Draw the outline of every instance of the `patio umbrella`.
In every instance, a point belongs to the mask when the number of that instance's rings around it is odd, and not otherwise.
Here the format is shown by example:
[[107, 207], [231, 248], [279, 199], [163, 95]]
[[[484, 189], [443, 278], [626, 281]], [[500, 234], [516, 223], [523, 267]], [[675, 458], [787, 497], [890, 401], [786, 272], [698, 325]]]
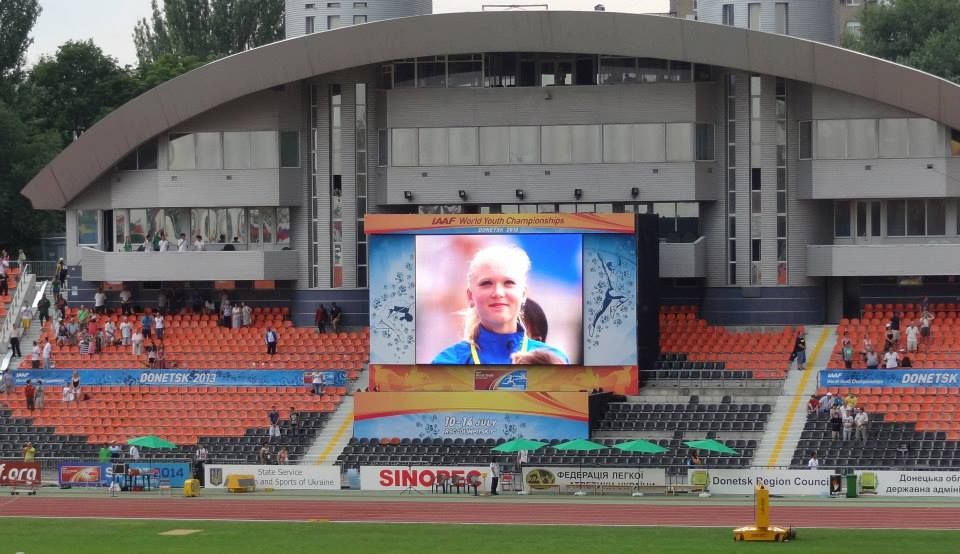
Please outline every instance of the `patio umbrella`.
[[134, 445], [139, 447], [152, 448], [176, 448], [175, 444], [156, 436], [143, 436], [132, 438], [127, 440], [126, 443], [130, 445]]
[[[655, 443], [640, 439], [626, 442], [614, 445], [613, 447], [625, 452], [648, 454], [661, 454], [670, 450]], [[640, 475], [641, 468], [638, 460], [638, 469], [637, 478], [638, 490], [632, 494], [635, 496], [642, 496], [643, 493], [639, 491]]]
[[[594, 451], [606, 448], [606, 446], [601, 444], [584, 439], [577, 439], [554, 446], [555, 449], [565, 451], [582, 451], [580, 452]], [[582, 495], [587, 494], [581, 489], [574, 495]], [[580, 460], [580, 469], [582, 472], [582, 457]]]
[[736, 455], [740, 454], [735, 450], [730, 448], [724, 444], [713, 439], [705, 439], [703, 440], [686, 441], [684, 444], [689, 447], [710, 452]]
[[[506, 442], [493, 448], [491, 451], [503, 453], [514, 453], [522, 451], [534, 451], [548, 445], [544, 442], [520, 438], [517, 438]], [[518, 494], [527, 494], [524, 490], [524, 483], [522, 470], [520, 474], [521, 489]]]

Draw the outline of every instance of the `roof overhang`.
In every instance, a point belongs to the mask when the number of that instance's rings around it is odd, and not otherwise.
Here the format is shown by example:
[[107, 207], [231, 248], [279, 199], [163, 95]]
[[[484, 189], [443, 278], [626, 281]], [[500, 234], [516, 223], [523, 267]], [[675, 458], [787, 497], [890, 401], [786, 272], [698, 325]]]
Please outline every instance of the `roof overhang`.
[[682, 60], [783, 77], [835, 89], [875, 100], [960, 128], [960, 86], [924, 72], [831, 45], [786, 36], [663, 16], [598, 12], [482, 12], [429, 15], [369, 23], [285, 40], [218, 60], [162, 84], [116, 109], [71, 144], [29, 182], [22, 192], [37, 209], [61, 209], [141, 143], [189, 119], [232, 100], [269, 88], [340, 70], [402, 58], [432, 55], [508, 51], [605, 54]]

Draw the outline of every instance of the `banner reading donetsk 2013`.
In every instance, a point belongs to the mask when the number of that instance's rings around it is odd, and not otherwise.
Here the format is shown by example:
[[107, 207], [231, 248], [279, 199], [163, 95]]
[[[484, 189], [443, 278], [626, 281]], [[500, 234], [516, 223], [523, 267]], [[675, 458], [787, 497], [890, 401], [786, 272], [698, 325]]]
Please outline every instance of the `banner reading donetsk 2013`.
[[[79, 370], [82, 385], [93, 386], [107, 385], [140, 386], [270, 386], [293, 387], [305, 386], [312, 371], [274, 370], [241, 370], [225, 369], [203, 370], [132, 370], [112, 369], [110, 370]], [[41, 379], [46, 386], [62, 386], [71, 380], [72, 370], [41, 370], [14, 370], [15, 383], [21, 387], [29, 379], [35, 383]], [[328, 386], [346, 386], [346, 372], [341, 370], [322, 371], [324, 384]]]
[[564, 439], [587, 438], [589, 430], [588, 394], [579, 392], [558, 392], [554, 393], [499, 391], [472, 392], [397, 392], [355, 393], [354, 436], [362, 438], [367, 437], [495, 439], [522, 437], [541, 439]]
[[836, 387], [841, 386], [852, 387], [960, 387], [960, 370], [954, 369], [910, 369], [888, 370], [835, 370], [831, 369], [819, 371], [819, 387]]

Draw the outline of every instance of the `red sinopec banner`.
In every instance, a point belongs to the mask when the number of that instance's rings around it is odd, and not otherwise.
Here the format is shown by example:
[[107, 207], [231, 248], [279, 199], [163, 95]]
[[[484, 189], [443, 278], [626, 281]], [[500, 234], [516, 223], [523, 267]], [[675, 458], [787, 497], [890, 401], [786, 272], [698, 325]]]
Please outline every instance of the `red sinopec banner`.
[[451, 480], [458, 477], [468, 480], [473, 476], [479, 476], [482, 484], [479, 490], [486, 490], [488, 468], [475, 466], [456, 467], [392, 466], [362, 466], [360, 470], [361, 490], [385, 490], [402, 491], [409, 488], [420, 489], [432, 489], [441, 478], [445, 476]]
[[26, 484], [39, 485], [41, 482], [41, 467], [39, 463], [35, 462], [5, 461], [0, 461], [0, 486], [9, 486]]

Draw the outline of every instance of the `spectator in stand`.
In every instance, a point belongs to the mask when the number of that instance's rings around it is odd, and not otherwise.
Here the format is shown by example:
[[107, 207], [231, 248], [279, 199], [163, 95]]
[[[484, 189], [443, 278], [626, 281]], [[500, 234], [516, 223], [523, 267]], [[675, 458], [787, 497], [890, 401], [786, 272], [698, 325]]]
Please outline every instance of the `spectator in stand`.
[[152, 335], [153, 317], [149, 313], [145, 313], [141, 320], [142, 330], [143, 335], [145, 339], [151, 339]]
[[160, 244], [163, 237], [163, 232], [161, 231], [153, 234], [152, 243], [152, 251], [159, 252], [160, 250]]
[[231, 310], [231, 327], [236, 330], [240, 328], [242, 324], [242, 311], [240, 305], [234, 305]]
[[70, 381], [72, 390], [74, 395], [74, 400], [77, 402], [81, 402], [83, 398], [82, 399], [81, 381], [79, 373], [77, 370], [74, 370]]
[[891, 348], [886, 351], [884, 355], [884, 364], [886, 369], [897, 369], [899, 360], [897, 353]]
[[201, 235], [196, 235], [195, 240], [192, 248], [196, 251], [204, 251], [206, 247], [206, 244]]
[[41, 349], [37, 341], [33, 341], [33, 347], [31, 353], [31, 369], [40, 369], [41, 353]]
[[334, 333], [338, 332], [339, 327], [342, 316], [342, 309], [338, 306], [336, 302], [333, 302], [331, 308], [329, 312], [331, 326]]
[[157, 354], [156, 365], [158, 369], [166, 369], [165, 354], [165, 350], [162, 344], [157, 348]]
[[140, 252], [154, 252], [153, 241], [151, 234], [149, 232], [145, 235], [143, 243], [140, 246], [137, 251]]
[[21, 321], [20, 321], [22, 329], [24, 332], [28, 331], [32, 323], [33, 315], [32, 309], [28, 306], [23, 306], [20, 311]]
[[297, 429], [299, 426], [299, 414], [296, 412], [295, 407], [291, 406], [289, 410], [289, 418], [291, 429]]
[[818, 461], [816, 452], [812, 452], [807, 464], [809, 469], [813, 470], [817, 470], [819, 465], [819, 461]]
[[263, 443], [260, 448], [258, 452], [258, 463], [261, 465], [266, 465], [270, 463], [271, 457], [270, 449], [268, 443]]
[[202, 444], [198, 443], [198, 446], [194, 454], [194, 476], [200, 481], [200, 485], [205, 486], [204, 466], [208, 460], [209, 456], [209, 452]]
[[124, 287], [120, 294], [121, 309], [122, 315], [128, 316], [132, 314], [132, 306], [131, 304], [132, 294], [128, 288]]
[[797, 370], [804, 370], [806, 361], [806, 345], [805, 332], [802, 331], [798, 333], [795, 341], [795, 345], [791, 355], [791, 361], [794, 362]]
[[899, 343], [900, 337], [900, 332], [902, 313], [900, 312], [895, 312], [891, 318], [889, 325], [890, 328], [893, 333], [893, 339], [895, 343]]
[[858, 441], [862, 440], [865, 444], [867, 440], [867, 435], [869, 418], [866, 412], [863, 408], [857, 408], [855, 418], [854, 416], [855, 433], [855, 437]]
[[920, 306], [921, 313], [929, 311], [929, 298], [926, 296], [924, 296], [921, 301]]
[[843, 412], [842, 417], [842, 441], [847, 442], [853, 438], [854, 420], [854, 415], [852, 410]]
[[89, 320], [91, 315], [89, 311], [85, 306], [86, 305], [81, 305], [80, 309], [78, 310], [77, 317], [78, 324], [83, 328], [85, 328]]
[[932, 322], [935, 318], [931, 312], [927, 311], [923, 311], [920, 316], [919, 327], [920, 325], [920, 336], [925, 343], [931, 334], [931, 326]]
[[69, 383], [66, 383], [62, 390], [62, 401], [65, 403], [71, 403], [74, 399], [73, 394], [73, 390]]
[[20, 345], [20, 338], [23, 331], [16, 327], [11, 330], [11, 333], [9, 339], [9, 350], [13, 358], [18, 358], [22, 356]]
[[154, 320], [154, 325], [157, 339], [162, 342], [164, 340], [165, 320], [163, 313], [159, 313]]
[[832, 392], [828, 392], [823, 396], [821, 397], [819, 403], [819, 410], [820, 414], [828, 414], [833, 404]]
[[885, 352], [896, 347], [897, 341], [895, 337], [895, 334], [890, 324], [888, 323], [885, 331], [884, 350]]
[[248, 304], [243, 303], [241, 308], [242, 318], [242, 327], [252, 327], [252, 309]]
[[95, 306], [94, 307], [94, 313], [99, 314], [104, 314], [106, 310], [106, 301], [107, 297], [105, 293], [101, 287], [95, 294], [94, 297]]
[[52, 345], [50, 342], [49, 338], [44, 338], [44, 345], [42, 351], [43, 369], [52, 369]]
[[831, 432], [831, 436], [833, 440], [840, 440], [843, 427], [843, 420], [839, 408], [832, 408], [830, 412], [830, 419], [829, 424]]
[[9, 288], [8, 271], [6, 267], [0, 262], [0, 296], [9, 296]]
[[204, 315], [209, 315], [216, 314], [217, 310], [215, 305], [212, 299], [208, 298], [203, 302], [203, 311]]
[[104, 329], [105, 345], [113, 346], [116, 342], [116, 327], [112, 320], [108, 320], [104, 325]]
[[157, 302], [158, 304], [158, 314], [164, 314], [168, 313], [169, 303], [169, 297], [167, 291], [161, 289], [158, 294], [158, 298]]
[[906, 348], [908, 352], [916, 352], [918, 348], [918, 343], [920, 334], [919, 327], [915, 323], [911, 322], [906, 329]]
[[108, 445], [104, 444], [100, 449], [98, 455], [98, 459], [99, 463], [103, 464], [107, 464], [111, 462], [111, 453]]
[[13, 372], [11, 368], [9, 368], [5, 371], [4, 371], [0, 377], [0, 390], [5, 393], [13, 393], [15, 389], [15, 382], [13, 378]]
[[847, 369], [851, 369], [853, 364], [854, 352], [853, 346], [851, 341], [847, 341], [841, 348], [841, 353], [845, 368]]
[[322, 303], [319, 304], [315, 314], [315, 323], [320, 334], [324, 333], [325, 328], [328, 319], [328, 315], [325, 308]]
[[166, 236], [165, 231], [160, 231], [160, 238], [158, 243], [157, 248], [159, 252], [168, 252], [170, 249], [170, 245], [169, 241]]
[[844, 399], [844, 404], [847, 408], [851, 410], [855, 408], [858, 402], [858, 397], [851, 392], [849, 392]]
[[910, 355], [901, 348], [900, 355], [899, 368], [913, 368], [912, 359], [908, 356]]
[[157, 352], [156, 348], [155, 343], [151, 343], [147, 348], [147, 364], [150, 369], [157, 369]]
[[280, 415], [277, 409], [276, 405], [273, 405], [270, 412], [268, 414], [268, 419], [270, 423], [269, 430], [269, 436], [271, 439], [280, 437], [280, 430], [279, 425]]
[[128, 451], [129, 459], [133, 461], [138, 461], [140, 458], [140, 454], [139, 450], [136, 445], [131, 445]]
[[67, 279], [69, 270], [64, 262], [63, 258], [60, 258], [58, 262], [57, 268], [55, 269], [56, 277], [59, 282], [60, 288], [61, 290], [66, 288]]
[[289, 455], [287, 447], [283, 446], [279, 451], [277, 455], [277, 465], [285, 465], [288, 463]]
[[120, 344], [123, 346], [130, 346], [131, 342], [132, 334], [132, 329], [133, 327], [129, 319], [125, 318], [121, 322], [119, 327], [120, 335]]
[[230, 243], [227, 243], [225, 235], [221, 234], [217, 242], [224, 244], [222, 251], [235, 251], [236, 249], [234, 245]]
[[865, 365], [867, 369], [877, 369], [879, 366], [879, 357], [877, 353], [871, 348], [864, 353]]
[[119, 458], [122, 453], [122, 447], [114, 441], [109, 448], [111, 459], [115, 459]]
[[24, 462], [30, 463], [35, 462], [36, 450], [32, 443], [28, 441], [22, 450]]
[[223, 302], [222, 305], [222, 325], [226, 328], [232, 328], [232, 310], [229, 302]]
[[35, 396], [36, 390], [30, 379], [28, 379], [25, 385], [23, 390], [27, 409], [32, 413], [35, 408]]
[[141, 330], [138, 327], [133, 333], [131, 339], [132, 349], [132, 353], [134, 356], [138, 356], [142, 355], [142, 349], [144, 341], [144, 336]]
[[50, 318], [50, 310], [51, 304], [48, 298], [44, 295], [38, 303], [37, 309], [37, 313], [39, 321], [41, 326]]
[[42, 410], [44, 402], [44, 385], [42, 380], [38, 380], [36, 385], [35, 396], [34, 402], [36, 410]]
[[316, 395], [321, 395], [323, 391], [322, 392], [323, 378], [323, 374], [320, 370], [316, 370], [312, 373], [312, 377], [313, 393]]
[[59, 282], [55, 279], [53, 282], [51, 289], [52, 289], [52, 294], [56, 303], [62, 298], [60, 286]]
[[818, 411], [820, 405], [820, 401], [816, 394], [812, 394], [808, 400], [807, 405], [807, 413], [808, 417], [814, 414]]
[[85, 356], [92, 353], [90, 337], [88, 333], [84, 332], [80, 334], [79, 347], [79, 352], [80, 356]]
[[277, 333], [272, 327], [268, 327], [265, 336], [265, 341], [267, 349], [267, 354], [272, 355], [276, 355], [278, 340], [279, 338]]

